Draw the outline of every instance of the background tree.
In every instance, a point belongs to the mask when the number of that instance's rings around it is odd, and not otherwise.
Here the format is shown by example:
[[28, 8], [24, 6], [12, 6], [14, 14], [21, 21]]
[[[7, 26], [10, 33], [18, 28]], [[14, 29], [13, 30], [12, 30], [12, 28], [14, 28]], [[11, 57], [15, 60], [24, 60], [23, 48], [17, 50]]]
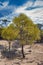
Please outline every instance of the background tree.
[[13, 21], [13, 22], [15, 25], [17, 30], [19, 31], [18, 38], [22, 47], [22, 52], [23, 58], [25, 58], [24, 51], [23, 47], [24, 49], [24, 44], [28, 44], [26, 42], [28, 41], [30, 44], [34, 42], [32, 41], [38, 40], [36, 39], [40, 39], [40, 35], [39, 37], [40, 33], [40, 32], [36, 25], [33, 23], [33, 21], [24, 14], [20, 14], [19, 16], [14, 18]]
[[1, 35], [2, 31], [4, 28], [1, 22], [0, 23], [0, 40], [3, 39]]
[[40, 35], [41, 37], [40, 42], [43, 42], [43, 29], [41, 30], [40, 31]]
[[3, 28], [0, 28], [0, 39], [2, 39], [1, 35]]
[[6, 19], [2, 19], [2, 25], [6, 27], [10, 22], [10, 21]]
[[9, 50], [10, 52], [11, 42], [12, 41], [17, 38], [18, 34], [17, 32], [19, 31], [17, 30], [16, 29], [13, 24], [10, 24], [10, 25], [2, 30], [2, 37], [7, 40], [8, 40], [9, 44]]
[[10, 22], [9, 20], [5, 19], [1, 19], [0, 22], [0, 39], [3, 39], [1, 35], [2, 30], [7, 27]]

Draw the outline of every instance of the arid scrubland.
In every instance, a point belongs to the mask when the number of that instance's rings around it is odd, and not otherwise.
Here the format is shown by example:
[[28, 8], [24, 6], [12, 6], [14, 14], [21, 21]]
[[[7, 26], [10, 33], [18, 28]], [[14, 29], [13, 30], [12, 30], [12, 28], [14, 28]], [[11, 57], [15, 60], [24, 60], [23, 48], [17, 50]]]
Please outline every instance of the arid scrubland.
[[[2, 51], [1, 46], [0, 47], [0, 65], [43, 65], [43, 43], [37, 43], [35, 44], [30, 48], [30, 45], [25, 45], [24, 48], [24, 52], [26, 56], [25, 59], [20, 58], [22, 57], [17, 58], [19, 57], [16, 57], [12, 60], [6, 59], [8, 58], [3, 58], [1, 54], [1, 49]], [[0, 43], [0, 45], [1, 45], [6, 46], [4, 45], [9, 46], [8, 45], [7, 43], [9, 42], [1, 40]], [[22, 50], [21, 49], [21, 47], [18, 47], [17, 49], [16, 47], [17, 51], [18, 51]], [[12, 41], [12, 43], [13, 43], [13, 42]], [[6, 44], [4, 44], [4, 43], [5, 43]], [[14, 44], [15, 44], [15, 43], [14, 42]], [[30, 50], [31, 50], [31, 51], [30, 52]], [[17, 52], [17, 53], [18, 53], [18, 52]]]

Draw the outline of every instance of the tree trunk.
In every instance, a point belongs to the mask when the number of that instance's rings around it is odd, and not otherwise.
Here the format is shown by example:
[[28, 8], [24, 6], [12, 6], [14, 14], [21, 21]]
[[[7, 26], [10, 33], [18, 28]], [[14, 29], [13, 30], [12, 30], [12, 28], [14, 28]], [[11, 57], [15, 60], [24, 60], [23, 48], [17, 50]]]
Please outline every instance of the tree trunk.
[[11, 44], [10, 40], [9, 43], [9, 51], [10, 53]]
[[24, 48], [23, 44], [22, 46], [22, 52], [23, 58], [25, 58], [24, 51], [23, 47]]

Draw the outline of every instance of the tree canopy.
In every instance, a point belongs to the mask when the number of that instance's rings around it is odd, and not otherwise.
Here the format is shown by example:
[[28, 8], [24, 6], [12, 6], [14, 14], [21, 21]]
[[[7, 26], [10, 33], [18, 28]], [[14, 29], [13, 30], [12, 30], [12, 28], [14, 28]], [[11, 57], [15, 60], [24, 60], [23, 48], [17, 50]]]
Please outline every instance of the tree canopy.
[[13, 20], [13, 24], [14, 23], [16, 27], [19, 31], [18, 37], [20, 38], [22, 43], [24, 42], [25, 44], [25, 42], [28, 38], [28, 41], [32, 42], [36, 40], [40, 39], [40, 31], [38, 27], [33, 23], [33, 21], [24, 14], [20, 14], [19, 16], [14, 18]]
[[2, 33], [2, 37], [7, 40], [12, 40], [16, 39], [16, 38], [18, 34], [17, 32], [18, 30], [17, 31], [13, 24], [10, 24], [9, 26], [3, 29]]

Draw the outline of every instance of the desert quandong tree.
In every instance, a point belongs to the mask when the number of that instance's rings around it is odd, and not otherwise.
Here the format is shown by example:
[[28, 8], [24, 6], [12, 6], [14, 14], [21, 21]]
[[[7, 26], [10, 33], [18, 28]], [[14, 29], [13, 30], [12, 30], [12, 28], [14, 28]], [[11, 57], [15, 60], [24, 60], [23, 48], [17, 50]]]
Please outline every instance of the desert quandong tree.
[[32, 42], [37, 40], [40, 39], [40, 31], [37, 26], [33, 23], [33, 21], [24, 14], [20, 14], [20, 15], [14, 18], [13, 21], [14, 25], [15, 25], [17, 30], [19, 31], [18, 36], [18, 38], [20, 42], [22, 49], [22, 53], [24, 59], [25, 57], [24, 52], [24, 48], [23, 50], [24, 47], [24, 44], [27, 44], [27, 42], [30, 44], [34, 43]]

